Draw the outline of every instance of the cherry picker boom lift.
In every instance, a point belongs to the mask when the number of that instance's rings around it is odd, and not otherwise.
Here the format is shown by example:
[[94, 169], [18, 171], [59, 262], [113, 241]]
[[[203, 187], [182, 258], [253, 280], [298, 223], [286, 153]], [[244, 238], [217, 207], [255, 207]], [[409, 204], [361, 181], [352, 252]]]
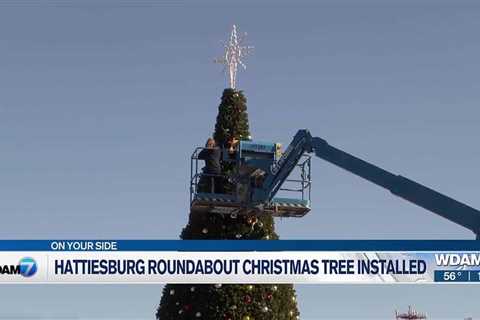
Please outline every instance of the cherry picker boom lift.
[[[241, 141], [234, 159], [224, 151], [223, 161], [235, 163], [235, 169], [226, 179], [231, 182], [234, 187], [233, 192], [227, 193], [199, 192], [198, 183], [203, 174], [199, 172], [197, 154], [203, 148], [198, 148], [192, 156], [191, 185], [191, 211], [207, 211], [228, 214], [245, 214], [249, 215], [268, 214], [283, 217], [302, 217], [311, 210], [310, 201], [311, 175], [310, 162], [312, 153], [316, 156], [388, 190], [393, 194], [466, 228], [475, 233], [477, 240], [480, 240], [480, 211], [409, 179], [389, 172], [330, 145], [324, 140], [318, 137], [312, 137], [308, 130], [299, 130], [286, 150], [279, 156], [277, 144], [248, 141]], [[275, 196], [281, 191], [299, 193], [301, 198], [279, 198]], [[297, 167], [298, 178], [290, 177]], [[298, 185], [294, 188], [284, 186], [289, 183]]]

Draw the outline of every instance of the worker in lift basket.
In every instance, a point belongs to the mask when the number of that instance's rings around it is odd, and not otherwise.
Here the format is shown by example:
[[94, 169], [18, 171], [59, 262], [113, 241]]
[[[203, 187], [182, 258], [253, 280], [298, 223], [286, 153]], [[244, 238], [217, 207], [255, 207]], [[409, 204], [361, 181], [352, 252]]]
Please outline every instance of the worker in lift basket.
[[213, 138], [209, 138], [204, 149], [198, 154], [198, 159], [205, 160], [205, 166], [203, 169], [203, 176], [199, 184], [204, 185], [205, 181], [209, 181], [205, 184], [208, 186], [208, 192], [215, 193], [222, 193], [222, 187], [221, 166], [220, 162], [221, 156], [221, 149], [217, 146], [215, 141]]

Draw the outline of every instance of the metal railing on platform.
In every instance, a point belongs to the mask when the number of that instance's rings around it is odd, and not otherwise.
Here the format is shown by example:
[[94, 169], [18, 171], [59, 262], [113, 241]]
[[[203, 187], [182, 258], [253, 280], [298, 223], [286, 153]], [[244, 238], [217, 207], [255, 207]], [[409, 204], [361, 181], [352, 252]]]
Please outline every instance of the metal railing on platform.
[[[294, 199], [308, 200], [309, 202], [311, 198], [311, 187], [312, 183], [311, 176], [311, 155], [304, 155], [294, 171], [291, 175], [293, 177], [286, 180], [284, 186], [279, 190], [291, 194], [298, 194], [300, 195]], [[194, 201], [196, 195], [199, 191], [199, 184], [201, 179], [210, 178], [210, 188], [209, 192], [201, 192], [204, 193], [209, 193], [213, 195], [215, 194], [215, 180], [231, 181], [231, 177], [223, 174], [220, 175], [216, 174], [211, 174], [203, 172], [203, 167], [198, 158], [199, 153], [206, 148], [202, 147], [197, 147], [192, 154], [191, 159], [190, 190], [190, 204]]]

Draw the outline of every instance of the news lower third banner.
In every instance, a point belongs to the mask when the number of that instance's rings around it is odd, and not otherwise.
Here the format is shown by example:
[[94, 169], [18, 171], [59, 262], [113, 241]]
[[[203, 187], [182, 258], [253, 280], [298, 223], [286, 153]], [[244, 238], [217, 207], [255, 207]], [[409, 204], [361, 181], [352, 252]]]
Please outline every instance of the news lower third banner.
[[0, 283], [66, 283], [70, 284], [101, 283], [120, 284], [139, 283], [152, 284], [175, 283], [204, 284], [227, 283], [268, 283], [329, 284], [440, 283], [480, 283], [480, 241], [402, 241], [294, 240], [266, 241], [194, 240], [190, 241], [162, 240], [0, 240]]

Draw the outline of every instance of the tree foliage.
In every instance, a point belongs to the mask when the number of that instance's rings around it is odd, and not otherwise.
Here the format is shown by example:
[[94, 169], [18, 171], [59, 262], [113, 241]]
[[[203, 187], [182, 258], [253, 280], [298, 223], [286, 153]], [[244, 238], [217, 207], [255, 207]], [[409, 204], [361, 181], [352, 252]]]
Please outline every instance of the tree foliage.
[[[201, 285], [181, 285], [169, 284], [164, 287], [163, 293], [157, 313], [157, 319], [162, 320], [202, 319], [213, 320], [285, 320], [300, 319], [296, 301], [296, 294], [292, 285], [223, 285], [219, 284]], [[273, 217], [266, 215], [260, 217], [240, 215], [225, 215], [209, 212], [205, 213], [191, 212], [189, 216], [189, 221], [181, 234], [182, 239], [199, 239], [276, 240], [279, 236], [275, 233]], [[225, 89], [220, 103], [213, 137], [220, 146], [227, 147], [229, 142], [233, 137], [242, 140], [250, 139], [249, 126], [246, 99], [243, 92], [232, 89]], [[223, 173], [227, 173], [232, 169], [227, 165], [222, 165]], [[225, 181], [225, 189], [228, 189], [228, 181]]]

